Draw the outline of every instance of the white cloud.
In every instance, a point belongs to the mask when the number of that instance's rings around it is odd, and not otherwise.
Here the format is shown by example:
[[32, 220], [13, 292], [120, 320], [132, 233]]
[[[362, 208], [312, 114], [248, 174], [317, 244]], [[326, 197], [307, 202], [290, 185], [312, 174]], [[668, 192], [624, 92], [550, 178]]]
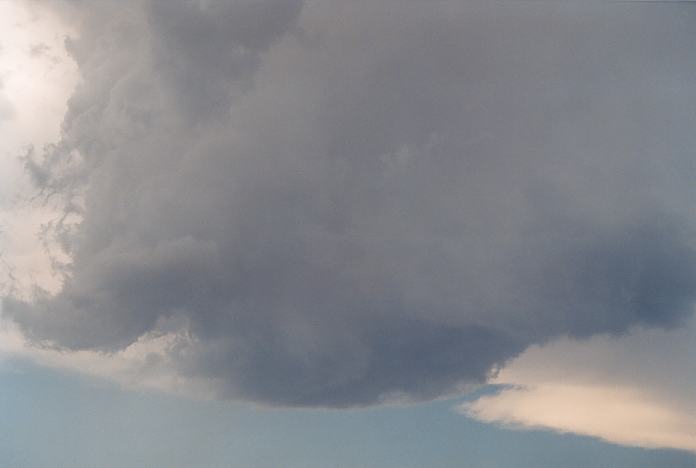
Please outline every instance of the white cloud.
[[53, 291], [59, 287], [59, 279], [52, 273], [51, 258], [38, 234], [43, 226], [63, 213], [43, 199], [34, 197], [34, 190], [26, 176], [21, 158], [32, 147], [38, 150], [60, 139], [60, 125], [67, 108], [67, 101], [77, 82], [77, 68], [64, 47], [64, 39], [75, 34], [71, 27], [63, 22], [50, 9], [42, 8], [38, 3], [19, 2], [0, 2], [0, 113], [9, 109], [0, 118], [0, 255], [3, 263], [0, 269], [0, 284], [4, 289], [25, 288], [32, 283]]
[[3, 168], [7, 162], [7, 153], [15, 153], [19, 149], [31, 143], [38, 148], [59, 139], [60, 125], [67, 108], [66, 102], [77, 81], [77, 68], [65, 49], [64, 39], [76, 33], [47, 9], [21, 2], [0, 2], [0, 46], [0, 76], [2, 83], [0, 94], [13, 109], [12, 119], [0, 122], [0, 146]]
[[464, 413], [477, 419], [519, 429], [547, 429], [596, 437], [614, 443], [633, 446], [680, 449], [696, 452], [696, 363], [693, 358], [696, 353], [696, 320], [692, 319], [685, 328], [677, 330], [636, 330], [630, 335], [620, 337], [598, 336], [585, 341], [565, 339], [544, 346], [531, 348], [504, 368], [493, 382], [508, 386], [499, 393], [482, 397], [459, 408]]

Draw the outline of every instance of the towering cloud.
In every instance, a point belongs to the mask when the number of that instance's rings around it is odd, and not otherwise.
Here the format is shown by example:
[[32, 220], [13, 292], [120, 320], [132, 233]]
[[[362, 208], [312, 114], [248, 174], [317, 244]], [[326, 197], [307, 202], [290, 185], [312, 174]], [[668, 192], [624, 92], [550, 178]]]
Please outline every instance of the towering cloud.
[[44, 191], [64, 196], [66, 210], [79, 216], [79, 224], [56, 223], [57, 233], [71, 259], [60, 293], [4, 298], [4, 311], [36, 342], [74, 349], [120, 350], [146, 336], [178, 332], [187, 337], [169, 351], [179, 376], [214, 381], [221, 396], [281, 405], [344, 406], [372, 404], [395, 398], [414, 400], [436, 397], [480, 381], [527, 347], [561, 335], [586, 336], [599, 332], [620, 333], [636, 323], [671, 327], [685, 318], [696, 296], [696, 256], [693, 233], [695, 113], [691, 81], [695, 71], [693, 15], [682, 10], [639, 5], [568, 2], [353, 1], [246, 0], [148, 1], [69, 2], [61, 6], [80, 25], [81, 37], [67, 44], [81, 71], [82, 82], [71, 99], [61, 142], [27, 165]]

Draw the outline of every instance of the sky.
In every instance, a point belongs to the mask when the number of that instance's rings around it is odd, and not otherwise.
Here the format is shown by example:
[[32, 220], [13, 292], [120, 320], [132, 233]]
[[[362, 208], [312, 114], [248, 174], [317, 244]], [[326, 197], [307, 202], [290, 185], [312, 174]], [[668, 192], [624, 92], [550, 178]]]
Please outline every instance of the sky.
[[695, 183], [696, 59], [692, 51], [696, 6], [686, 3], [365, 0], [347, 3], [336, 0], [0, 0], [0, 466], [362, 467], [696, 466], [696, 315]]

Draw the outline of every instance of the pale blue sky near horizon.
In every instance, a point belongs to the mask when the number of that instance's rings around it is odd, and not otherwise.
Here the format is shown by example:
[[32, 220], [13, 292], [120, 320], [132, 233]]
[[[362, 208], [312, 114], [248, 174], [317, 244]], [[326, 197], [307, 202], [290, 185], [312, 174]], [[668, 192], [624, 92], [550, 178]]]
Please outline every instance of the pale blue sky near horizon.
[[421, 405], [357, 410], [303, 410], [257, 409], [248, 404], [214, 401], [195, 401], [179, 397], [122, 390], [102, 381], [43, 368], [18, 360], [6, 360], [0, 367], [0, 466], [16, 468], [133, 467], [208, 468], [412, 468], [420, 467], [443, 468], [650, 468], [655, 467], [696, 468], [696, 456], [685, 452], [621, 447], [590, 438], [544, 431], [513, 431], [474, 421], [457, 413], [453, 408], [460, 400], [440, 401]]

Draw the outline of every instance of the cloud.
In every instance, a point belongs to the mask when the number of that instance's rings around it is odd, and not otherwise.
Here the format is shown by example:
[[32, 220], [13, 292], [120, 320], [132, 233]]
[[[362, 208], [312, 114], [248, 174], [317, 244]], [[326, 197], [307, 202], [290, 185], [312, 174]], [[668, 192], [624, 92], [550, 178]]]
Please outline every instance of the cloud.
[[[62, 38], [72, 30], [44, 9], [33, 8], [35, 2], [0, 2], [0, 29], [2, 33], [2, 43], [0, 49], [0, 290], [3, 297], [8, 290], [16, 291], [38, 283], [53, 290], [57, 285], [50, 271], [50, 259], [45, 255], [41, 238], [36, 238], [43, 224], [62, 213], [52, 210], [52, 203], [39, 203], [35, 188], [23, 173], [22, 156], [30, 155], [29, 147], [39, 148], [59, 138], [61, 121], [66, 109], [66, 101], [72, 91], [76, 76], [76, 68], [62, 47]], [[50, 54], [38, 59], [30, 51], [38, 44], [51, 45]]]
[[143, 336], [127, 347], [115, 353], [107, 354], [90, 350], [69, 351], [38, 347], [28, 342], [20, 331], [12, 323], [2, 322], [0, 326], [0, 363], [4, 359], [24, 359], [40, 365], [97, 378], [114, 383], [125, 389], [149, 392], [164, 392], [195, 399], [214, 399], [214, 382], [182, 376], [177, 372], [175, 362], [181, 354], [190, 348], [189, 338], [185, 334], [169, 333]]
[[0, 125], [3, 125], [3, 121], [11, 119], [14, 115], [15, 111], [14, 107], [9, 99], [4, 95], [3, 88], [3, 84], [0, 79], [0, 92], [3, 92], [0, 95]]
[[81, 28], [81, 38], [67, 42], [83, 79], [70, 101], [61, 141], [32, 166], [46, 176], [42, 188], [63, 196], [68, 212], [81, 218], [79, 225], [59, 226], [58, 235], [71, 260], [61, 292], [4, 298], [4, 311], [34, 343], [71, 349], [120, 352], [147, 336], [169, 333], [161, 324], [174, 322], [188, 338], [187, 351], [168, 361], [179, 377], [215, 381], [217, 395], [279, 405], [340, 407], [439, 397], [482, 381], [529, 346], [557, 337], [623, 332], [637, 324], [676, 326], [688, 317], [696, 292], [692, 210], [693, 109], [686, 94], [696, 65], [691, 49], [694, 30], [678, 10], [577, 3], [542, 4], [374, 1], [369, 2], [219, 1], [68, 2], [60, 6]]
[[603, 335], [584, 340], [563, 339], [541, 347], [532, 347], [505, 367], [496, 378], [495, 383], [507, 386], [498, 393], [480, 398], [459, 407], [462, 412], [477, 419], [520, 429], [548, 429], [597, 437], [619, 444], [656, 448], [672, 448], [696, 452], [696, 400], [693, 389], [696, 384], [696, 370], [693, 359], [696, 330], [696, 320], [691, 319], [687, 327], [673, 331], [638, 329], [629, 335], [619, 338]]

